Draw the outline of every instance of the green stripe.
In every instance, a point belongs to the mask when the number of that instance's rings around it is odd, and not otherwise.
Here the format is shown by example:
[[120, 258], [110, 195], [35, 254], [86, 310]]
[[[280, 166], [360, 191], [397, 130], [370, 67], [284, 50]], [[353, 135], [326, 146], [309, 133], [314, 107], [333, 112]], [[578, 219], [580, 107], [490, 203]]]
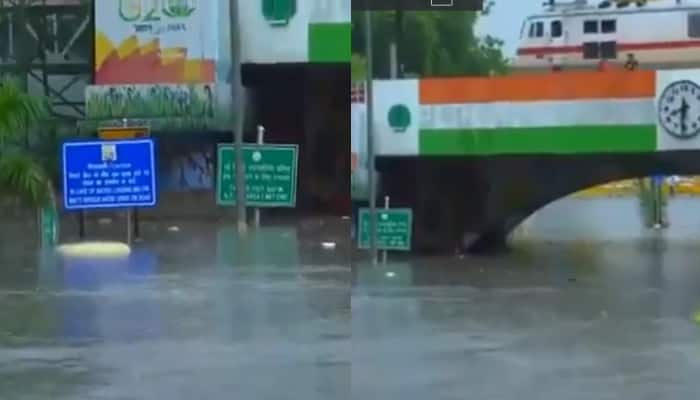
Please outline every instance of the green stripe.
[[309, 62], [326, 63], [345, 62], [349, 63], [351, 56], [351, 23], [315, 23], [309, 25], [308, 46], [309, 58]]
[[556, 153], [560, 154], [610, 152], [647, 152], [656, 150], [656, 125], [627, 125], [625, 126], [581, 126], [530, 128], [464, 129], [424, 129], [419, 132], [419, 151], [421, 155], [479, 155]]

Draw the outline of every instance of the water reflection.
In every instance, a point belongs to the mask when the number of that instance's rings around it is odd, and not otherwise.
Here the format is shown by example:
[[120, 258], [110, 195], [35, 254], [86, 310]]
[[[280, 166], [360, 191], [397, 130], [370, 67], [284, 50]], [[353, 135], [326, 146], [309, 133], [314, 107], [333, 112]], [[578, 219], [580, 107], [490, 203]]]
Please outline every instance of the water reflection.
[[197, 398], [220, 398], [255, 399], [296, 398], [349, 399], [350, 308], [347, 264], [336, 255], [320, 250], [321, 239], [293, 228], [272, 227], [240, 239], [230, 226], [190, 226], [180, 223], [182, 234], [163, 234], [169, 227], [150, 224], [144, 230], [145, 242], [126, 259], [58, 258], [48, 252], [35, 259], [20, 252], [16, 259], [33, 260], [13, 270], [5, 269], [0, 287], [0, 399], [54, 400], [95, 399], [154, 399], [187, 400]]
[[700, 371], [699, 330], [691, 318], [700, 303], [700, 270], [697, 261], [700, 250], [700, 200], [673, 198], [669, 204], [670, 228], [661, 231], [647, 230], [642, 224], [635, 199], [568, 200], [556, 203], [540, 212], [518, 233], [511, 253], [496, 257], [472, 257], [416, 258], [378, 268], [360, 263], [354, 272], [353, 305], [353, 393], [358, 398], [463, 398], [466, 392], [470, 398], [519, 398], [556, 399], [588, 399], [685, 398], [700, 389], [696, 376]]
[[[154, 298], [129, 287], [149, 284], [151, 278], [157, 273], [158, 259], [154, 252], [145, 248], [134, 248], [129, 256], [121, 258], [87, 257], [62, 257], [58, 259], [57, 271], [61, 273], [61, 285], [64, 293], [58, 299], [58, 311], [62, 318], [62, 337], [68, 343], [98, 340], [116, 342], [128, 342], [160, 336], [159, 307]], [[39, 278], [43, 283], [51, 280]]]

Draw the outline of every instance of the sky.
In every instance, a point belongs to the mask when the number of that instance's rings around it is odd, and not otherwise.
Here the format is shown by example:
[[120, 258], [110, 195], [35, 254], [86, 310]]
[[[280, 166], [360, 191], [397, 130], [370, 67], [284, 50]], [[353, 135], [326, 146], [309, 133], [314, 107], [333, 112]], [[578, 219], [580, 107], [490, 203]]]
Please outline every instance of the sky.
[[517, 45], [521, 27], [525, 17], [537, 13], [543, 9], [542, 4], [545, 0], [495, 0], [495, 4], [489, 16], [481, 17], [477, 24], [477, 34], [482, 35], [489, 34], [505, 41], [504, 48], [504, 55], [507, 57], [514, 57]]

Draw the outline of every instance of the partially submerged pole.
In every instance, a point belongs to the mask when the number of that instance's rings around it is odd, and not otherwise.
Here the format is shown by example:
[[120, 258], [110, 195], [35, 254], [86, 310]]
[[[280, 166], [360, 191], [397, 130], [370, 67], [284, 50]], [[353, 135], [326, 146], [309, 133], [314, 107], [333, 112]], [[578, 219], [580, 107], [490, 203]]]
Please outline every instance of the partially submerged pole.
[[371, 11], [366, 6], [365, 17], [365, 31], [366, 47], [367, 69], [366, 74], [367, 136], [367, 152], [369, 160], [369, 177], [368, 181], [369, 185], [370, 231], [370, 249], [373, 264], [377, 264], [377, 235], [376, 188], [375, 156], [374, 151], [373, 118], [373, 73], [372, 40]]
[[234, 136], [235, 160], [236, 175], [235, 180], [236, 188], [237, 224], [239, 233], [247, 233], [246, 199], [245, 176], [243, 153], [244, 136], [243, 134], [246, 104], [245, 103], [245, 89], [242, 82], [241, 57], [242, 53], [241, 48], [242, 44], [240, 38], [240, 25], [238, 16], [239, 12], [238, 0], [229, 2], [231, 27], [230, 32], [231, 36], [232, 82], [232, 97], [235, 105], [234, 116], [235, 122], [233, 132]]

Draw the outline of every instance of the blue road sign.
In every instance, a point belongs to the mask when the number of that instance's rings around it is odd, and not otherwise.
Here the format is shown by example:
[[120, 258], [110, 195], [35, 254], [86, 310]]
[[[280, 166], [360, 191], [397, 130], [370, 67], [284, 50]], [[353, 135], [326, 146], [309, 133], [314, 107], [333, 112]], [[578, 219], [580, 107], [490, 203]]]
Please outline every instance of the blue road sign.
[[68, 210], [143, 207], [155, 206], [157, 202], [154, 143], [152, 139], [136, 139], [134, 140], [65, 142], [62, 147], [63, 189], [64, 207]]

